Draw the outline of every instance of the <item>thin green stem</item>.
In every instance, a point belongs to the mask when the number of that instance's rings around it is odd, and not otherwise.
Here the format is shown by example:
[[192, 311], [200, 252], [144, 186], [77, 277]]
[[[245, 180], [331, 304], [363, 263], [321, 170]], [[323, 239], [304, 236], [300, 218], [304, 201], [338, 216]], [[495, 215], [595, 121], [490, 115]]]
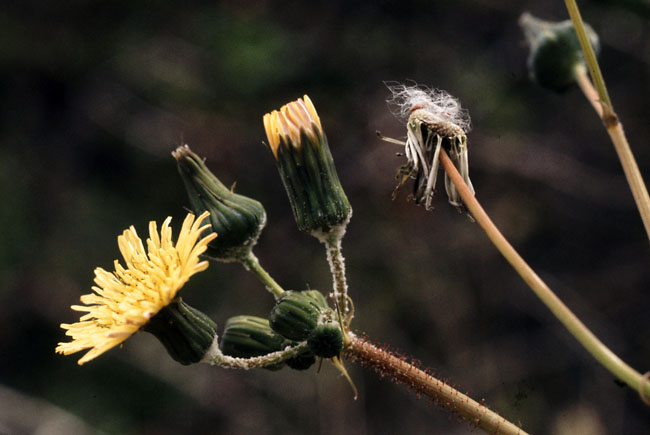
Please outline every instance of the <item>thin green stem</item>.
[[266, 287], [274, 296], [277, 299], [283, 294], [285, 290], [272, 278], [260, 264], [256, 256], [251, 251], [248, 255], [240, 260], [246, 269], [254, 273]]
[[590, 80], [584, 67], [580, 65], [575, 69], [575, 75], [576, 81], [583, 93], [594, 109], [601, 118], [604, 124], [617, 153], [644, 225], [648, 237], [650, 240], [650, 196], [632, 152], [621, 124], [616, 116], [609, 117], [600, 102], [598, 94]]
[[577, 5], [576, 0], [565, 0], [566, 7], [572, 21], [588, 67], [597, 89], [601, 101], [613, 111], [613, 109], [603, 77], [592, 46], [586, 33], [585, 27], [579, 10]]
[[525, 435], [525, 431], [478, 402], [428, 373], [385, 350], [381, 349], [364, 339], [360, 339], [350, 332], [350, 344], [344, 349], [347, 359], [362, 366], [374, 369], [381, 377], [385, 377], [408, 386], [432, 399], [433, 401], [455, 413], [470, 423], [490, 434]]
[[469, 211], [485, 232], [494, 245], [533, 291], [558, 319], [583, 346], [587, 351], [609, 371], [636, 391], [643, 397], [650, 397], [650, 383], [639, 373], [628, 365], [615, 354], [592, 333], [565, 304], [561, 301], [547, 285], [532, 269], [505, 238], [491, 220], [478, 201], [471, 192], [448, 156], [444, 149], [440, 154], [440, 163], [455, 186]]

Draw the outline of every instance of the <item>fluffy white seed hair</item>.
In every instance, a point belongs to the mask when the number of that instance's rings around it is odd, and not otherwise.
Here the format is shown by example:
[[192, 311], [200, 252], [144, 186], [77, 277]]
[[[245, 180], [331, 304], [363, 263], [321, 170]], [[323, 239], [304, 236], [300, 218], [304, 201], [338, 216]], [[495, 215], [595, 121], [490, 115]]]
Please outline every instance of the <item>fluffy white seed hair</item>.
[[461, 128], [466, 134], [471, 128], [471, 124], [469, 115], [467, 111], [461, 108], [460, 101], [445, 91], [431, 88], [415, 84], [410, 86], [396, 82], [385, 82], [385, 84], [392, 93], [392, 97], [386, 101], [391, 108], [391, 112], [400, 119], [406, 122], [414, 108], [426, 110], [437, 119], [443, 122], [449, 122], [454, 124]]

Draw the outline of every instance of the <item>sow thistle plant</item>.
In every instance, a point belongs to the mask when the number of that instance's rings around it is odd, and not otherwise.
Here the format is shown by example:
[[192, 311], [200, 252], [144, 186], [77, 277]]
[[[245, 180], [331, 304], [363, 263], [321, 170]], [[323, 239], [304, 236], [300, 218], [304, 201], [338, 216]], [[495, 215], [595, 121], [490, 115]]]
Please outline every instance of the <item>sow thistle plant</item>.
[[[146, 250], [133, 227], [117, 239], [127, 267], [115, 262], [115, 272], [109, 273], [97, 268], [94, 294], [82, 296], [82, 305], [72, 305], [73, 310], [87, 312], [78, 323], [61, 325], [72, 338], [71, 342], [58, 344], [57, 352], [68, 354], [91, 349], [78, 363], [84, 363], [119, 344], [139, 330], [151, 333], [158, 338], [172, 357], [183, 365], [201, 362], [225, 368], [278, 370], [286, 367], [304, 371], [320, 360], [330, 360], [349, 381], [356, 398], [356, 389], [343, 364], [344, 359], [375, 370], [424, 394], [479, 427], [491, 432], [524, 433], [521, 429], [479, 403], [407, 361], [354, 334], [350, 329], [354, 311], [348, 292], [341, 243], [353, 211], [338, 177], [320, 117], [307, 95], [263, 116], [267, 146], [277, 166], [299, 229], [315, 237], [324, 244], [333, 279], [331, 291], [308, 290], [285, 290], [263, 268], [253, 253], [253, 248], [266, 222], [266, 214], [261, 204], [228, 188], [209, 170], [204, 161], [185, 144], [173, 152], [194, 212], [187, 215], [175, 245], [168, 217], [159, 235], [152, 221]], [[241, 263], [258, 277], [276, 300], [267, 317], [240, 314], [227, 319], [220, 337], [215, 321], [177, 297], [178, 292], [194, 273], [205, 270], [209, 260]], [[434, 148], [449, 139], [450, 151], [457, 150], [456, 164], [467, 174], [467, 165], [464, 130], [447, 126], [450, 134], [432, 141], [425, 160], [411, 162], [413, 171], [425, 167], [430, 178]], [[421, 142], [412, 142], [413, 153], [424, 152]], [[450, 195], [450, 200], [460, 207], [459, 197]], [[418, 118], [419, 126], [426, 123]]]
[[[154, 334], [173, 358], [182, 364], [205, 363], [225, 368], [281, 370], [285, 367], [305, 371], [321, 360], [330, 360], [356, 389], [344, 366], [343, 360], [361, 365], [423, 394], [488, 433], [525, 434], [524, 430], [411, 362], [356, 335], [351, 328], [355, 308], [349, 295], [341, 243], [353, 211], [337, 174], [322, 122], [311, 99], [306, 95], [263, 116], [268, 150], [275, 161], [299, 230], [312, 235], [324, 245], [332, 277], [332, 290], [285, 290], [262, 266], [252, 251], [267, 220], [262, 203], [234, 192], [216, 177], [201, 158], [185, 144], [172, 152], [194, 212], [188, 214], [174, 243], [169, 217], [165, 219], [159, 233], [155, 222], [150, 223], [146, 247], [132, 226], [117, 238], [124, 266], [116, 259], [113, 273], [97, 267], [93, 293], [81, 296], [82, 305], [72, 305], [72, 309], [84, 313], [77, 323], [60, 325], [73, 340], [59, 344], [55, 351], [66, 355], [89, 350], [77, 363], [84, 364], [121, 343], [140, 330]], [[467, 137], [471, 120], [456, 98], [441, 90], [390, 83], [392, 111], [405, 123], [406, 141], [379, 136], [402, 147], [406, 161], [397, 173], [398, 188], [413, 179], [413, 189], [409, 199], [431, 211], [440, 167], [444, 172], [447, 201], [461, 211], [467, 211], [532, 290], [594, 358], [618, 378], [639, 392], [644, 401], [650, 396], [650, 382], [609, 350], [559, 299], [499, 232], [479, 203], [469, 177]], [[256, 275], [275, 299], [267, 317], [239, 314], [227, 319], [220, 337], [217, 324], [201, 311], [186, 304], [177, 294], [194, 274], [206, 270], [210, 261], [237, 262]], [[583, 27], [576, 38], [571, 23], [551, 24], [524, 14], [521, 21], [531, 45], [531, 76], [540, 84], [561, 91], [574, 81], [586, 90], [581, 73], [590, 59], [579, 52], [587, 33]], [[621, 137], [611, 119], [611, 103], [602, 98], [597, 102], [591, 101], [599, 110], [615, 143]], [[543, 64], [555, 61], [558, 68]]]

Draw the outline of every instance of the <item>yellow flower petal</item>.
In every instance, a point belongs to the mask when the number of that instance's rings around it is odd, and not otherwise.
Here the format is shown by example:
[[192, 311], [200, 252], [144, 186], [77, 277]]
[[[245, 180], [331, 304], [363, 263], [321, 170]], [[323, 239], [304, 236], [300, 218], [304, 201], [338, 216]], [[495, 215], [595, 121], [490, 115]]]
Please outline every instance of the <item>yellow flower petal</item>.
[[171, 217], [165, 218], [159, 235], [156, 223], [152, 221], [149, 226], [149, 237], [146, 242], [147, 251], [133, 226], [126, 230], [118, 238], [118, 245], [126, 267], [115, 261], [115, 271], [111, 273], [101, 268], [95, 268], [94, 293], [81, 296], [82, 305], [70, 306], [73, 310], [85, 313], [76, 324], [60, 324], [73, 341], [57, 344], [56, 353], [69, 354], [90, 349], [77, 363], [81, 365], [123, 342], [142, 327], [151, 318], [174, 299], [177, 293], [193, 274], [204, 270], [209, 266], [206, 261], [199, 262], [199, 255], [205, 251], [208, 244], [218, 236], [214, 233], [200, 239], [201, 234], [211, 225], [201, 225], [210, 213], [205, 212], [196, 219], [193, 214], [188, 214], [183, 223], [176, 245], [172, 242]]

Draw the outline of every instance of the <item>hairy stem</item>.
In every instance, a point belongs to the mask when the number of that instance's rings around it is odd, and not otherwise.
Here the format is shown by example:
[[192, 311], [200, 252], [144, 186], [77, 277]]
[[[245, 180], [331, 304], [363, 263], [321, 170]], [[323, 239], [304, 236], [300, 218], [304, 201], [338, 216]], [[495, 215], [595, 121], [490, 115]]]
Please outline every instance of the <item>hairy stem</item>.
[[341, 237], [334, 235], [331, 237], [326, 237], [322, 239], [326, 249], [327, 260], [329, 265], [333, 281], [333, 291], [341, 314], [344, 318], [349, 311], [347, 297], [347, 293], [348, 289], [345, 270], [345, 259], [342, 254]]
[[584, 66], [578, 66], [575, 71], [575, 75], [576, 81], [583, 93], [603, 122], [614, 146], [621, 164], [643, 222], [648, 237], [650, 240], [650, 197], [646, 186], [640, 172], [628, 142], [621, 123], [618, 118], [613, 112], [607, 113], [602, 104], [598, 93], [595, 89], [588, 76]]
[[614, 375], [635, 390], [643, 397], [650, 397], [650, 383], [639, 373], [628, 365], [615, 354], [592, 333], [576, 316], [554, 293], [523, 259], [506, 239], [494, 224], [469, 189], [444, 150], [440, 154], [441, 164], [458, 191], [466, 206], [492, 242], [501, 253], [538, 297], [592, 356]]
[[240, 260], [246, 269], [254, 273], [271, 293], [273, 294], [276, 299], [286, 291], [272, 278], [260, 264], [256, 256], [251, 251], [248, 255]]
[[372, 368], [381, 376], [385, 376], [404, 384], [425, 395], [463, 418], [474, 425], [488, 433], [513, 435], [518, 434], [523, 435], [527, 433], [522, 429], [461, 392], [408, 362], [350, 333], [350, 343], [345, 350], [346, 357], [352, 362], [358, 363], [362, 366]]
[[229, 368], [249, 370], [255, 368], [266, 367], [282, 363], [288, 359], [295, 357], [307, 349], [307, 343], [304, 342], [290, 348], [260, 356], [247, 358], [234, 357], [223, 354], [219, 346], [218, 339], [215, 337], [214, 341], [203, 357], [201, 362], [225, 368]]

